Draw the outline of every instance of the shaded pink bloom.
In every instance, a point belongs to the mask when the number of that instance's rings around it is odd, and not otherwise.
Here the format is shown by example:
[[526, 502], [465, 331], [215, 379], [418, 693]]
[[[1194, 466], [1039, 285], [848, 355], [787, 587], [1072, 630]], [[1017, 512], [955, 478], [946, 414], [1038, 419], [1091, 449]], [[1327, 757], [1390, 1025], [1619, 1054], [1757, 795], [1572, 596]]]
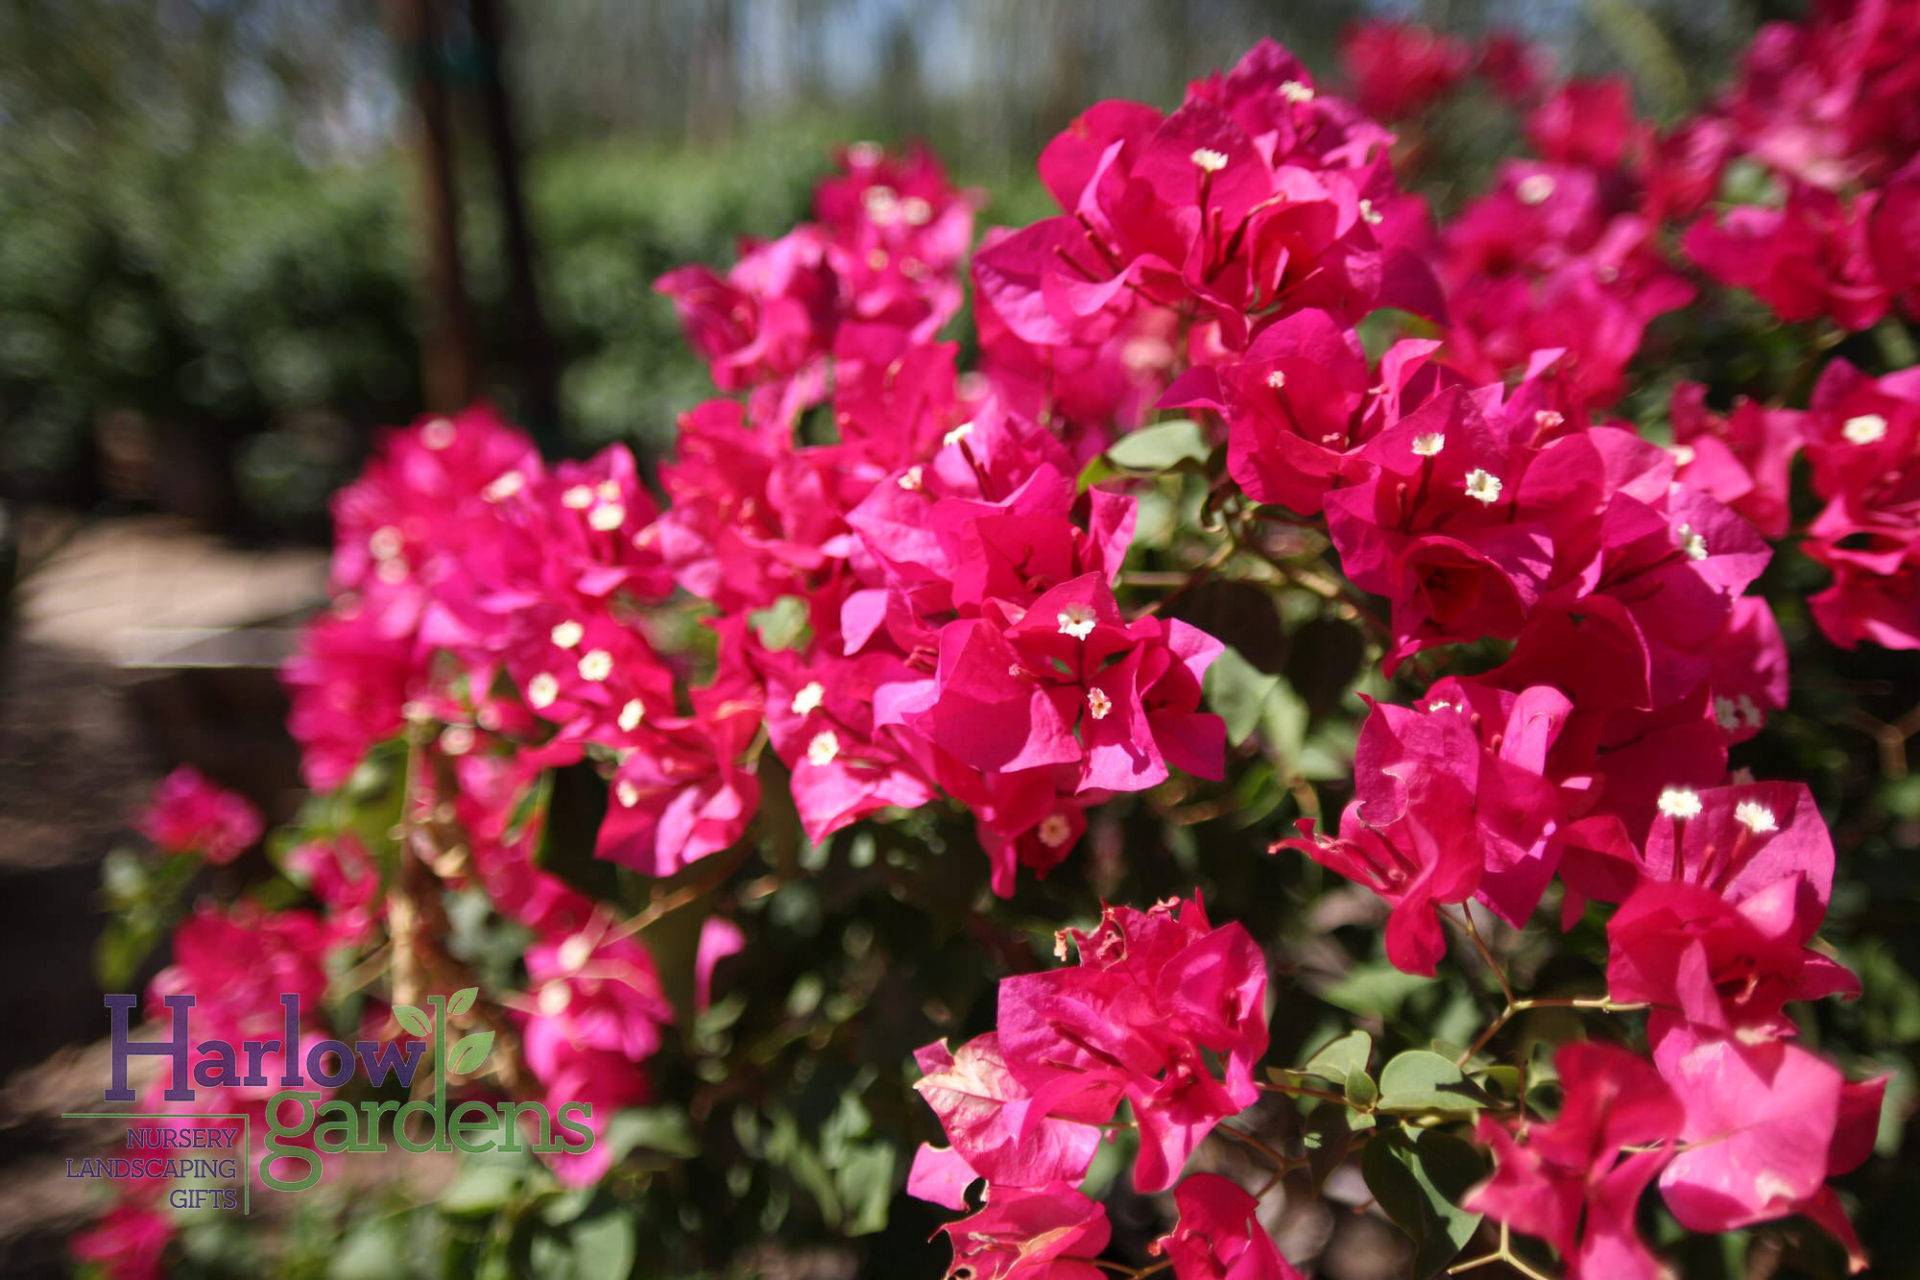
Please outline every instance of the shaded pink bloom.
[[1353, 87], [1355, 100], [1364, 113], [1386, 121], [1406, 120], [1454, 90], [1470, 71], [1471, 53], [1460, 41], [1419, 25], [1375, 19], [1351, 26], [1341, 35], [1339, 49], [1340, 64]]
[[1171, 1259], [1176, 1280], [1300, 1280], [1300, 1273], [1287, 1262], [1257, 1218], [1258, 1200], [1235, 1183], [1217, 1174], [1199, 1173], [1185, 1179], [1173, 1191], [1178, 1217], [1173, 1230], [1150, 1247]]
[[101, 1266], [109, 1280], [160, 1280], [168, 1273], [162, 1257], [175, 1232], [172, 1217], [162, 1209], [124, 1201], [108, 1211], [91, 1227], [73, 1238], [69, 1248], [76, 1259]]
[[260, 813], [246, 798], [217, 786], [192, 766], [179, 766], [160, 783], [137, 822], [137, 829], [163, 852], [171, 854], [196, 854], [217, 865], [231, 862], [259, 839], [264, 825]]
[[1039, 1187], [1056, 1182], [1077, 1183], [1083, 1178], [1099, 1144], [1102, 1132], [1097, 1124], [1045, 1115], [1034, 1095], [1009, 1071], [996, 1034], [989, 1032], [949, 1052], [944, 1042], [927, 1045], [915, 1054], [923, 1076], [914, 1086], [939, 1117], [952, 1149], [975, 1177], [985, 1177], [992, 1187]]
[[948, 1275], [951, 1280], [1103, 1280], [1105, 1273], [1094, 1263], [1109, 1243], [1110, 1231], [1105, 1209], [1063, 1182], [1038, 1189], [1010, 1188], [992, 1193], [979, 1213], [942, 1227], [955, 1251]]

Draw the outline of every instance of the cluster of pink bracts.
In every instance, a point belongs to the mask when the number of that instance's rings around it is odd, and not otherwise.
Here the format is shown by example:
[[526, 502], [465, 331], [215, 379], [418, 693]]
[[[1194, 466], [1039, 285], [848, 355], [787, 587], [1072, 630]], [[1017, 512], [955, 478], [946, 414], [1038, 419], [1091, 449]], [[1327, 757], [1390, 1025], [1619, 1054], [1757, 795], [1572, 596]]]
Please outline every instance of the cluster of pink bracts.
[[[1391, 134], [1269, 42], [1190, 90], [1177, 110], [1101, 102], [1047, 146], [1039, 167], [1060, 216], [987, 235], [970, 258], [981, 367], [963, 374], [938, 332], [961, 308], [976, 204], [929, 156], [851, 147], [817, 195], [816, 221], [744, 251], [728, 272], [688, 266], [660, 281], [723, 392], [685, 416], [657, 507], [625, 447], [554, 465], [484, 407], [399, 430], [337, 503], [332, 601], [286, 673], [309, 782], [330, 791], [407, 724], [426, 725], [467, 853], [438, 872], [530, 929], [527, 1066], [555, 1099], [593, 1101], [596, 1123], [646, 1092], [641, 1068], [671, 1015], [643, 945], [614, 933], [607, 911], [533, 865], [522, 801], [547, 769], [592, 759], [610, 783], [596, 855], [662, 877], [737, 844], [759, 807], [761, 743], [778, 755], [809, 838], [946, 795], [974, 816], [996, 893], [1068, 856], [1093, 804], [1183, 773], [1220, 777], [1226, 736], [1201, 691], [1219, 642], [1181, 622], [1123, 612], [1113, 590], [1133, 536], [1135, 499], [1077, 481], [1086, 463], [1157, 409], [1187, 409], [1224, 443], [1237, 488], [1324, 528], [1351, 583], [1388, 601], [1387, 672], [1433, 647], [1492, 638], [1512, 643], [1500, 666], [1438, 681], [1412, 706], [1374, 705], [1358, 742], [1355, 797], [1332, 830], [1281, 840], [1388, 901], [1387, 954], [1401, 969], [1431, 975], [1445, 950], [1439, 908], [1477, 904], [1521, 926], [1557, 878], [1564, 919], [1609, 902], [1609, 1000], [1650, 1007], [1652, 1061], [1597, 1043], [1561, 1051], [1566, 1106], [1552, 1123], [1481, 1124], [1497, 1168], [1471, 1206], [1557, 1248], [1577, 1276], [1660, 1275], [1633, 1224], [1653, 1180], [1682, 1225], [1707, 1232], [1805, 1213], [1859, 1250], [1828, 1179], [1866, 1158], [1885, 1081], [1857, 1085], [1795, 1042], [1787, 1003], [1856, 991], [1855, 978], [1812, 945], [1828, 904], [1834, 851], [1804, 785], [1728, 779], [1727, 751], [1786, 703], [1786, 651], [1765, 600], [1744, 594], [1789, 526], [1789, 467], [1803, 449], [1826, 504], [1803, 545], [1836, 576], [1812, 609], [1834, 640], [1920, 648], [1920, 369], [1873, 380], [1835, 361], [1802, 412], [1742, 403], [1721, 417], [1694, 386], [1675, 394], [1670, 448], [1609, 417], [1649, 322], [1695, 297], [1695, 268], [1797, 319], [1860, 328], [1920, 301], [1920, 123], [1909, 60], [1920, 4], [1827, 5], [1805, 25], [1768, 28], [1734, 89], [1710, 112], [1662, 134], [1634, 119], [1624, 83], [1576, 81], [1549, 91], [1538, 55], [1504, 38], [1478, 49], [1407, 27], [1362, 27], [1346, 46], [1361, 105], [1389, 116], [1417, 111], [1475, 71], [1523, 112], [1534, 150], [1445, 228], [1395, 182]], [[1141, 1134], [1135, 1186], [1173, 1192], [1180, 1221], [1161, 1244], [1179, 1280], [1293, 1276], [1236, 1184], [1181, 1168], [1215, 1124], [1250, 1105], [1267, 1039], [1265, 957], [1240, 925], [1210, 926], [1198, 901], [1108, 911], [1069, 967], [1003, 982], [997, 1032], [921, 1051], [922, 1085], [952, 1145], [921, 1151], [911, 1189], [957, 1209], [984, 1178], [984, 1207], [950, 1229], [958, 1267], [977, 1279], [1093, 1280], [1105, 1212], [1075, 1189], [1124, 1099]], [[347, 836], [293, 854], [322, 911], [200, 908], [154, 991], [192, 990], [240, 1035], [295, 986], [319, 1009], [325, 950], [374, 938], [385, 910], [367, 853]], [[162, 845], [226, 858], [256, 833], [197, 783], [164, 794], [147, 828]], [[702, 684], [658, 633], [657, 605], [678, 590], [711, 603], [718, 660]], [[1703, 213], [1734, 158], [1772, 171], [1779, 205]], [[1418, 333], [1369, 360], [1354, 326], [1384, 307], [1418, 316]], [[772, 648], [749, 617], [785, 607], [806, 621], [796, 643]], [[154, 1237], [131, 1219], [94, 1238], [100, 1257]], [[589, 1155], [560, 1168], [574, 1182], [605, 1171]]]

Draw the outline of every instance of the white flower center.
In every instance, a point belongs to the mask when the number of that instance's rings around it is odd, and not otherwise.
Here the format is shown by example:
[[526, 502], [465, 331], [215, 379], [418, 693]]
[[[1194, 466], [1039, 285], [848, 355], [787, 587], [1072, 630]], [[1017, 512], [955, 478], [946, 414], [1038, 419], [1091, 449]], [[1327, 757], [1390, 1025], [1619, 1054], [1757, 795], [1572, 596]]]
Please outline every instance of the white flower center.
[[1552, 177], [1543, 173], [1535, 173], [1521, 180], [1516, 187], [1516, 197], [1524, 204], [1531, 206], [1539, 205], [1552, 196], [1555, 189], [1555, 183]]
[[1437, 456], [1445, 446], [1445, 435], [1437, 432], [1428, 432], [1416, 436], [1412, 442], [1412, 451], [1416, 456], [1427, 457]]
[[637, 728], [641, 722], [645, 710], [643, 702], [637, 697], [626, 702], [622, 707], [617, 718], [617, 724], [622, 731], [631, 732]]
[[593, 504], [594, 498], [593, 490], [588, 485], [578, 484], [567, 488], [561, 495], [562, 505], [573, 510], [585, 510]]
[[630, 808], [635, 807], [641, 797], [638, 787], [630, 780], [623, 778], [616, 782], [614, 790], [616, 798], [623, 807]]
[[915, 491], [922, 488], [924, 471], [922, 465], [913, 465], [897, 481], [899, 487], [904, 490]]
[[1085, 640], [1096, 625], [1095, 613], [1087, 604], [1076, 603], [1069, 605], [1057, 614], [1058, 631], [1077, 640]]
[[1773, 812], [1765, 806], [1755, 801], [1741, 801], [1736, 805], [1734, 817], [1756, 835], [1774, 832], [1778, 830], [1777, 820]]
[[422, 440], [426, 447], [436, 451], [443, 450], [452, 444], [457, 434], [455, 424], [447, 418], [439, 417], [428, 422], [422, 430]]
[[1676, 444], [1671, 447], [1670, 452], [1674, 458], [1677, 466], [1684, 467], [1690, 465], [1696, 458], [1697, 452], [1693, 446], [1685, 444]]
[[1843, 424], [1842, 435], [1850, 443], [1861, 446], [1877, 443], [1887, 435], [1888, 423], [1883, 416], [1876, 414], [1865, 414], [1850, 418]]
[[530, 680], [527, 687], [526, 694], [529, 705], [535, 709], [544, 709], [554, 703], [558, 696], [559, 686], [557, 678], [552, 673], [538, 673]]
[[568, 972], [577, 972], [588, 962], [594, 949], [594, 943], [583, 933], [577, 933], [568, 937], [558, 948], [556, 958], [560, 966]]
[[606, 502], [594, 507], [588, 515], [588, 524], [595, 530], [605, 532], [616, 530], [624, 523], [626, 516], [626, 508], [618, 502]]
[[1215, 173], [1225, 168], [1229, 160], [1226, 154], [1217, 150], [1203, 147], [1193, 151], [1190, 158], [1195, 165], [1205, 173]]
[[792, 714], [804, 716], [809, 714], [820, 707], [824, 700], [824, 687], [819, 681], [811, 681], [796, 692], [791, 702]]
[[1657, 806], [1660, 813], [1670, 818], [1688, 819], [1698, 816], [1702, 811], [1702, 803], [1697, 793], [1690, 788], [1664, 788], [1658, 797]]
[[1071, 822], [1064, 814], [1052, 813], [1039, 823], [1036, 834], [1041, 843], [1051, 849], [1057, 849], [1064, 845], [1071, 837], [1072, 831]]
[[396, 527], [384, 526], [374, 531], [369, 538], [369, 550], [376, 560], [389, 560], [398, 557], [404, 549], [404, 537]]
[[584, 627], [580, 622], [572, 620], [564, 620], [551, 628], [550, 637], [553, 644], [563, 649], [570, 649], [580, 644], [584, 636]]
[[1369, 225], [1374, 226], [1380, 225], [1383, 221], [1383, 216], [1374, 206], [1371, 200], [1363, 198], [1358, 201], [1358, 207], [1360, 218]]
[[957, 444], [971, 434], [973, 430], [973, 422], [964, 422], [944, 434], [942, 443], [949, 446]]
[[840, 744], [836, 734], [829, 729], [815, 735], [810, 741], [806, 751], [806, 757], [809, 763], [823, 767], [833, 762], [839, 754]]
[[1275, 390], [1282, 390], [1286, 385], [1287, 379], [1283, 370], [1275, 369], [1267, 374], [1265, 382], [1268, 387]]
[[498, 503], [519, 492], [525, 485], [525, 478], [518, 470], [511, 470], [502, 474], [482, 489], [482, 496], [486, 501]]
[[1286, 100], [1293, 103], [1300, 103], [1313, 100], [1316, 92], [1311, 88], [1296, 80], [1286, 80], [1279, 87], [1279, 93]]
[[449, 725], [442, 732], [439, 738], [439, 746], [444, 753], [450, 756], [462, 756], [471, 750], [475, 741], [475, 734], [471, 727], [463, 725]]
[[1112, 701], [1105, 691], [1096, 687], [1088, 691], [1087, 700], [1090, 713], [1095, 720], [1102, 720], [1110, 714], [1113, 706]]
[[1690, 525], [1682, 524], [1677, 529], [1679, 544], [1689, 558], [1698, 561], [1706, 559], [1710, 554], [1704, 536], [1694, 531]]
[[613, 669], [613, 659], [611, 654], [605, 650], [597, 649], [588, 652], [579, 660], [578, 673], [583, 680], [596, 683], [605, 681], [610, 675]]
[[1477, 468], [1467, 474], [1464, 485], [1466, 495], [1475, 500], [1489, 506], [1499, 500], [1503, 487], [1503, 483], [1500, 478], [1483, 469]]

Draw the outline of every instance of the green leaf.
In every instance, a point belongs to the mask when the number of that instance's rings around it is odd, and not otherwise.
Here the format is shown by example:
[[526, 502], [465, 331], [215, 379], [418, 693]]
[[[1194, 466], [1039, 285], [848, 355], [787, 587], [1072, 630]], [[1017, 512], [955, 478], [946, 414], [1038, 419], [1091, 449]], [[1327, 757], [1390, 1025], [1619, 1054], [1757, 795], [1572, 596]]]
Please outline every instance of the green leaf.
[[408, 1005], [394, 1005], [392, 1011], [395, 1019], [403, 1029], [413, 1036], [423, 1038], [431, 1035], [431, 1025], [427, 1015], [419, 1008]]
[[511, 1202], [520, 1186], [521, 1170], [512, 1165], [498, 1162], [469, 1162], [464, 1163], [459, 1174], [438, 1201], [441, 1211], [456, 1216], [484, 1216], [499, 1210]]
[[781, 597], [766, 608], [750, 613], [749, 619], [759, 634], [762, 644], [770, 650], [786, 650], [800, 647], [809, 635], [809, 616], [807, 602], [800, 597], [789, 595]]
[[635, 1223], [626, 1213], [612, 1212], [581, 1221], [572, 1228], [573, 1264], [570, 1274], [580, 1280], [625, 1280], [632, 1273], [636, 1256]]
[[1207, 705], [1224, 719], [1229, 742], [1238, 745], [1258, 726], [1267, 696], [1280, 684], [1279, 677], [1262, 673], [1229, 646], [1222, 651], [1208, 669], [1204, 683]]
[[1458, 1201], [1486, 1172], [1481, 1158], [1472, 1145], [1439, 1130], [1388, 1129], [1375, 1135], [1362, 1151], [1361, 1166], [1364, 1179], [1384, 1213], [1412, 1239], [1415, 1251], [1413, 1275], [1425, 1278], [1437, 1274], [1457, 1255], [1478, 1228], [1482, 1216], [1459, 1208]]
[[1365, 1071], [1372, 1047], [1372, 1036], [1364, 1030], [1356, 1030], [1338, 1038], [1318, 1051], [1308, 1061], [1302, 1071], [1333, 1083], [1344, 1084], [1352, 1073]]
[[1304, 1136], [1309, 1169], [1316, 1191], [1345, 1159], [1351, 1149], [1353, 1134], [1347, 1107], [1334, 1103], [1323, 1103], [1309, 1116]]
[[1385, 961], [1371, 961], [1354, 965], [1347, 973], [1317, 993], [1323, 1001], [1361, 1016], [1394, 1016], [1408, 997], [1432, 984], [1436, 980], [1403, 973]]
[[687, 1115], [678, 1108], [660, 1107], [623, 1109], [614, 1116], [601, 1140], [609, 1147], [612, 1160], [617, 1162], [638, 1147], [654, 1151], [675, 1158], [690, 1159], [700, 1155], [701, 1145], [693, 1133]]
[[1381, 1110], [1404, 1112], [1438, 1112], [1452, 1114], [1469, 1113], [1486, 1105], [1488, 1100], [1482, 1090], [1467, 1078], [1453, 1061], [1427, 1050], [1412, 1050], [1399, 1054], [1385, 1065], [1380, 1076], [1381, 1096], [1378, 1105]]
[[453, 993], [447, 1003], [448, 1014], [457, 1015], [463, 1014], [473, 1007], [478, 993], [478, 986], [461, 989]]
[[1363, 1069], [1356, 1068], [1349, 1075], [1344, 1083], [1347, 1098], [1357, 1106], [1363, 1108], [1375, 1106], [1379, 1096], [1379, 1090], [1373, 1078]]
[[495, 1034], [492, 1030], [473, 1033], [463, 1037], [455, 1043], [448, 1055], [448, 1069], [453, 1074], [469, 1076], [477, 1073], [485, 1064], [493, 1046]]
[[1106, 457], [1118, 467], [1136, 471], [1164, 471], [1174, 469], [1184, 461], [1204, 465], [1211, 453], [1211, 446], [1197, 422], [1186, 418], [1143, 427], [1122, 438], [1107, 450]]

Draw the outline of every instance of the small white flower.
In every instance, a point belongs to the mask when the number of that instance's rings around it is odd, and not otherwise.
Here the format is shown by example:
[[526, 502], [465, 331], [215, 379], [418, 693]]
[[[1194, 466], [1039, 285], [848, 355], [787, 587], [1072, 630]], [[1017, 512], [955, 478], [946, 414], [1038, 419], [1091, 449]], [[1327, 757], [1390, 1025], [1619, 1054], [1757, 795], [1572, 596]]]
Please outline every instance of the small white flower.
[[806, 750], [806, 757], [809, 763], [823, 767], [832, 763], [839, 754], [840, 744], [836, 734], [831, 730], [825, 730], [813, 736]]
[[591, 487], [584, 484], [577, 484], [566, 489], [561, 496], [562, 505], [572, 510], [585, 510], [593, 504], [595, 495]]
[[924, 472], [922, 465], [913, 465], [897, 481], [899, 488], [909, 491], [916, 491], [922, 489]]
[[1287, 383], [1287, 379], [1283, 370], [1275, 369], [1266, 376], [1265, 383], [1270, 389], [1279, 390], [1284, 389]]
[[569, 985], [562, 981], [551, 981], [542, 986], [537, 1001], [541, 1013], [548, 1017], [556, 1017], [568, 1008], [573, 997]]
[[529, 681], [526, 692], [527, 700], [530, 706], [537, 710], [551, 706], [558, 696], [559, 686], [557, 678], [552, 673], [538, 673]]
[[617, 718], [618, 727], [625, 732], [631, 732], [637, 728], [641, 722], [645, 710], [643, 702], [637, 697], [626, 702], [622, 707]]
[[1499, 500], [1503, 487], [1503, 483], [1500, 478], [1483, 469], [1477, 468], [1467, 474], [1464, 485], [1465, 492], [1470, 498], [1489, 506]]
[[629, 779], [621, 778], [615, 784], [614, 791], [616, 798], [623, 807], [631, 808], [636, 805], [641, 797], [638, 787]]
[[588, 514], [588, 525], [597, 531], [608, 532], [618, 529], [626, 520], [626, 508], [618, 502], [606, 502], [595, 506]]
[[1557, 411], [1548, 409], [1535, 411], [1534, 420], [1537, 428], [1543, 431], [1557, 428], [1563, 424], [1565, 420], [1563, 415]]
[[403, 558], [395, 558], [380, 560], [377, 565], [376, 574], [381, 581], [392, 584], [405, 581], [408, 575], [408, 566]]
[[595, 649], [585, 654], [580, 660], [578, 666], [578, 674], [584, 680], [597, 683], [605, 681], [610, 675], [614, 666], [612, 655], [605, 650]]
[[1217, 150], [1203, 147], [1193, 151], [1190, 158], [1194, 164], [1204, 172], [1213, 173], [1224, 169], [1229, 161], [1227, 155]]
[[791, 702], [791, 709], [794, 715], [806, 716], [824, 704], [824, 686], [818, 681], [811, 681], [796, 692]]
[[1374, 206], [1371, 200], [1363, 198], [1358, 201], [1358, 209], [1361, 220], [1372, 226], [1380, 225], [1384, 220], [1383, 216]]
[[1658, 797], [1657, 806], [1660, 813], [1673, 819], [1688, 819], [1698, 816], [1702, 811], [1702, 803], [1698, 794], [1690, 788], [1664, 788]]
[[877, 272], [885, 269], [889, 260], [886, 252], [878, 247], [869, 251], [866, 258], [866, 263], [869, 269]]
[[932, 208], [928, 201], [918, 196], [911, 196], [901, 203], [902, 214], [907, 225], [916, 227], [923, 226], [931, 220]]
[[1755, 834], [1764, 834], [1778, 831], [1777, 817], [1769, 808], [1755, 801], [1741, 801], [1735, 807], [1734, 818]]
[[1313, 100], [1316, 92], [1311, 88], [1296, 80], [1286, 80], [1279, 87], [1279, 93], [1283, 98], [1292, 103], [1300, 103]]
[[475, 741], [475, 733], [471, 727], [464, 725], [448, 725], [439, 736], [439, 745], [442, 752], [450, 756], [462, 756], [471, 750]]
[[1093, 608], [1083, 603], [1072, 603], [1056, 615], [1059, 632], [1077, 640], [1085, 640], [1097, 624]]
[[1416, 436], [1411, 445], [1412, 451], [1416, 456], [1427, 457], [1437, 456], [1445, 446], [1445, 435], [1438, 432], [1428, 432]]
[[1865, 414], [1850, 418], [1843, 424], [1842, 435], [1850, 443], [1861, 446], [1877, 443], [1887, 435], [1888, 423], [1883, 416], [1876, 414]]
[[866, 190], [862, 198], [867, 218], [878, 225], [887, 225], [895, 221], [899, 213], [899, 204], [896, 192], [891, 187], [877, 183]]
[[525, 477], [518, 470], [509, 470], [491, 481], [482, 491], [483, 498], [487, 501], [495, 503], [503, 501], [523, 489], [525, 485]]
[[580, 622], [572, 620], [564, 620], [551, 628], [550, 637], [553, 644], [563, 649], [571, 649], [580, 644], [584, 636], [584, 627]]
[[567, 938], [557, 950], [556, 958], [563, 971], [576, 972], [585, 966], [591, 957], [594, 950], [594, 942], [585, 933], [575, 933]]
[[1071, 838], [1072, 828], [1070, 820], [1063, 814], [1055, 812], [1049, 815], [1039, 823], [1036, 834], [1043, 845], [1051, 849], [1059, 849]]
[[1531, 206], [1541, 204], [1554, 194], [1555, 184], [1553, 177], [1543, 173], [1535, 173], [1521, 180], [1516, 186], [1515, 195], [1522, 203]]
[[957, 444], [972, 433], [974, 424], [969, 421], [960, 424], [944, 434], [943, 439], [943, 444], [949, 446]]
[[1676, 531], [1679, 545], [1690, 559], [1697, 561], [1707, 559], [1710, 553], [1703, 535], [1695, 532], [1689, 524], [1681, 524]]
[[1737, 698], [1717, 697], [1713, 700], [1716, 720], [1720, 727], [1730, 732], [1745, 727], [1758, 727], [1763, 721], [1762, 711], [1749, 695], [1741, 694]]
[[1693, 446], [1685, 444], [1676, 444], [1670, 447], [1670, 452], [1678, 466], [1683, 467], [1690, 465], [1696, 458], [1697, 452]]
[[1105, 691], [1096, 687], [1088, 691], [1087, 700], [1090, 713], [1095, 720], [1102, 720], [1110, 714], [1113, 706], [1112, 701]]
[[376, 560], [387, 560], [399, 557], [404, 549], [404, 537], [398, 529], [392, 526], [384, 526], [374, 531], [369, 538], [369, 550]]
[[457, 434], [457, 429], [452, 421], [444, 417], [437, 417], [426, 424], [422, 432], [422, 440], [426, 447], [436, 451], [443, 450], [452, 444]]

